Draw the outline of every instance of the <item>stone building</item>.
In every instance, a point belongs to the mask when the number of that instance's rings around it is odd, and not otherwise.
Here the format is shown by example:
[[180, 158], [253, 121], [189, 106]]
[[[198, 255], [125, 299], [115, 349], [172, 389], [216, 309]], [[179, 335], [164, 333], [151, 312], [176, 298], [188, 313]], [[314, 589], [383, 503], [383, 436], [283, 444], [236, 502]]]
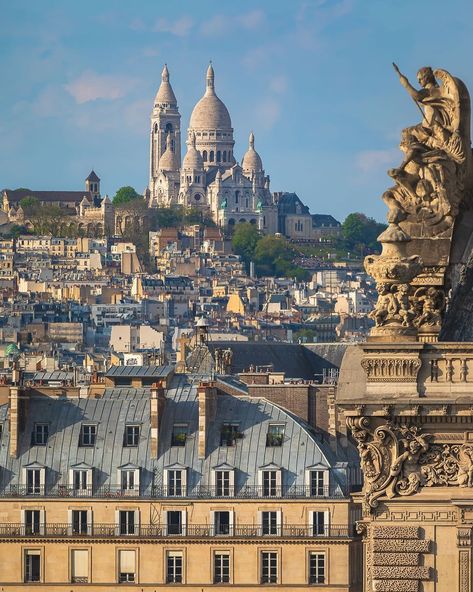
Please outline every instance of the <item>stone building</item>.
[[315, 584], [336, 592], [360, 590], [361, 545], [352, 527], [360, 512], [350, 499], [349, 492], [359, 483], [359, 474], [349, 452], [334, 452], [306, 422], [263, 397], [225, 394], [212, 382], [197, 384], [196, 377], [161, 369], [161, 383], [146, 387], [92, 385], [88, 387], [31, 385], [0, 387], [1, 471], [0, 579], [12, 592], [32, 586], [38, 590], [76, 590], [78, 585], [94, 592], [127, 584], [127, 589], [153, 591], [171, 584], [174, 589], [255, 589], [270, 585], [282, 590], [310, 590]]
[[277, 211], [269, 187], [269, 177], [265, 173], [261, 158], [256, 151], [254, 133], [250, 134], [248, 148], [240, 164], [235, 160], [233, 129], [228, 109], [217, 95], [215, 89], [215, 79], [213, 67], [209, 65], [206, 77], [206, 92], [194, 108], [190, 118], [186, 142], [187, 150], [181, 164], [181, 142], [180, 115], [175, 95], [170, 83], [167, 65], [163, 68], [161, 84], [155, 98], [151, 119], [150, 144], [150, 182], [144, 195], [150, 207], [164, 207], [177, 204], [200, 209], [218, 224], [226, 229], [240, 222], [251, 222], [263, 231], [273, 233], [277, 231]]
[[65, 218], [64, 226], [76, 229], [82, 234], [90, 236], [102, 236], [113, 231], [115, 224], [114, 206], [108, 196], [101, 198], [100, 187], [100, 179], [95, 172], [91, 171], [85, 181], [85, 191], [39, 191], [27, 189], [20, 189], [14, 190], [4, 189], [2, 197], [2, 211], [6, 215], [5, 222], [33, 227], [32, 223], [26, 217], [20, 202], [27, 197], [36, 198], [41, 206], [56, 206], [60, 208]]

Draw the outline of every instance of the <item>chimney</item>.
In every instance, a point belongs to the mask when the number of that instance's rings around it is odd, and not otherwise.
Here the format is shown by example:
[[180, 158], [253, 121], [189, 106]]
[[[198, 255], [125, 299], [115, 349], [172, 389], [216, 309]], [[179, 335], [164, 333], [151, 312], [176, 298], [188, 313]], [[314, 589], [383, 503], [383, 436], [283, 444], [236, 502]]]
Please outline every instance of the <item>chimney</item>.
[[206, 444], [208, 429], [210, 422], [214, 421], [216, 415], [217, 401], [217, 389], [214, 382], [201, 382], [198, 387], [199, 415], [199, 431], [198, 454], [199, 458], [203, 460], [206, 456]]
[[10, 456], [17, 458], [19, 451], [19, 446], [20, 434], [23, 429], [26, 416], [26, 407], [27, 403], [25, 394], [19, 386], [15, 385], [10, 387], [10, 419], [9, 423], [10, 435], [10, 447], [9, 452]]
[[150, 409], [151, 447], [151, 457], [158, 458], [159, 429], [166, 399], [162, 380], [158, 382], [152, 385], [150, 397]]

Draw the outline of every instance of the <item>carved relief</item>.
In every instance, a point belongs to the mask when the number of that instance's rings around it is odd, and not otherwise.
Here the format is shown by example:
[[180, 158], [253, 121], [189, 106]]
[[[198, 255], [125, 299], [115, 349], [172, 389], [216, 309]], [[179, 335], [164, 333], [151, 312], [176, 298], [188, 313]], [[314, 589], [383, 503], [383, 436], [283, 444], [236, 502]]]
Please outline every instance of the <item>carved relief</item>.
[[421, 362], [419, 358], [365, 358], [360, 362], [366, 373], [368, 381], [373, 382], [380, 381], [384, 382], [387, 381], [406, 382], [416, 381], [418, 372], [421, 366]]

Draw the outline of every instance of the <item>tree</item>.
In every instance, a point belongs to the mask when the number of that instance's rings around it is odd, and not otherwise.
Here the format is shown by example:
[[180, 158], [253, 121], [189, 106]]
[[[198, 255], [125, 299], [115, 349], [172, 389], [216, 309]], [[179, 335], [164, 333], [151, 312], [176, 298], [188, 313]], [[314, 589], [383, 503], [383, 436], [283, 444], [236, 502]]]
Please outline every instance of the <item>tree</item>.
[[261, 238], [257, 243], [254, 254], [254, 258], [257, 265], [258, 273], [264, 275], [294, 277], [298, 280], [302, 280], [307, 279], [309, 275], [308, 271], [294, 264], [294, 259], [297, 254], [294, 248], [285, 238], [272, 235], [268, 235]]
[[40, 207], [40, 202], [36, 197], [32, 196], [26, 196], [19, 201], [20, 205], [24, 212], [26, 216], [30, 216], [37, 212]]
[[258, 243], [262, 238], [255, 224], [245, 222], [243, 223], [239, 223], [235, 228], [232, 239], [232, 244], [234, 252], [242, 257], [243, 261], [248, 265], [250, 261], [254, 260], [255, 252]]
[[68, 217], [65, 216], [64, 212], [59, 206], [53, 205], [44, 205], [38, 207], [29, 215], [29, 219], [33, 226], [35, 233], [40, 234], [56, 236], [63, 236], [64, 224]]
[[124, 186], [119, 188], [116, 193], [113, 199], [113, 204], [117, 206], [118, 205], [122, 205], [130, 202], [136, 199], [143, 199], [141, 195], [137, 193], [133, 187], [129, 186]]
[[377, 238], [382, 231], [386, 228], [386, 225], [378, 222], [362, 213], [353, 213], [348, 215], [342, 225], [342, 231], [346, 246], [348, 249], [364, 251], [366, 249], [373, 251], [379, 250], [380, 247]]

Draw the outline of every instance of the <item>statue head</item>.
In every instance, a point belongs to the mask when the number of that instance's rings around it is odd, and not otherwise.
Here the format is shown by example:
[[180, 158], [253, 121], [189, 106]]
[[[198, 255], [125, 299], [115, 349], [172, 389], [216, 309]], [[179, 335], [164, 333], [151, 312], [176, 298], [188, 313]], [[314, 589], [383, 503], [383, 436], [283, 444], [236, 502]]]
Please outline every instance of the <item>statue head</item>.
[[413, 439], [414, 440], [410, 440], [408, 444], [409, 451], [413, 454], [415, 454], [420, 450], [421, 446], [419, 442], [417, 440]]
[[436, 80], [431, 67], [423, 67], [418, 71], [417, 76], [418, 81], [422, 87], [426, 87], [428, 84], [437, 85]]

